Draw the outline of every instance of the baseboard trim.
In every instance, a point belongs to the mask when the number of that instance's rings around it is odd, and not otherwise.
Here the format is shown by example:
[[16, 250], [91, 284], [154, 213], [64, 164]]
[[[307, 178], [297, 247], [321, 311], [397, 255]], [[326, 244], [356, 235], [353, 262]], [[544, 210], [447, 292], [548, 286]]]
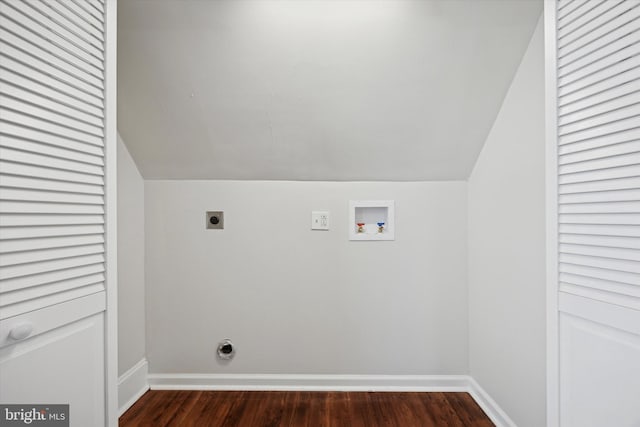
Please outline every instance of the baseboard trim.
[[152, 390], [233, 390], [280, 391], [468, 391], [468, 377], [464, 375], [328, 375], [250, 374], [151, 374], [147, 377]]
[[469, 382], [469, 388], [468, 392], [497, 427], [517, 427], [515, 423], [511, 419], [490, 396], [477, 382], [474, 378], [468, 376]]
[[120, 417], [127, 410], [149, 389], [148, 376], [148, 361], [144, 358], [118, 378], [118, 402], [119, 406], [118, 415]]

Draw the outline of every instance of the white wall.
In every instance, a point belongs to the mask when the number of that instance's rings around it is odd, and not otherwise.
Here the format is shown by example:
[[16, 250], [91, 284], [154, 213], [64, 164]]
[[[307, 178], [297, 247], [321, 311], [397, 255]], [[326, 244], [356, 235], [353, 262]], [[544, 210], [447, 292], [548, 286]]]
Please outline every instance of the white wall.
[[544, 78], [543, 34], [541, 19], [469, 181], [469, 297], [470, 373], [520, 427], [537, 427], [545, 425], [545, 223], [544, 163]]
[[122, 139], [118, 137], [117, 151], [118, 175], [117, 196], [118, 214], [118, 371], [120, 376], [145, 357], [145, 311], [144, 230], [144, 182]]
[[[151, 373], [426, 374], [467, 374], [467, 295], [466, 282], [467, 201], [466, 182], [414, 183], [244, 182], [230, 181], [146, 181], [146, 293], [148, 324], [147, 347]], [[348, 201], [352, 199], [394, 199], [396, 203], [396, 240], [392, 242], [348, 242]], [[228, 337], [237, 344], [237, 355], [230, 364], [218, 363], [214, 354], [218, 341]], [[311, 210], [330, 210], [331, 230], [327, 232], [310, 230]], [[206, 210], [225, 210], [225, 231], [204, 230]]]

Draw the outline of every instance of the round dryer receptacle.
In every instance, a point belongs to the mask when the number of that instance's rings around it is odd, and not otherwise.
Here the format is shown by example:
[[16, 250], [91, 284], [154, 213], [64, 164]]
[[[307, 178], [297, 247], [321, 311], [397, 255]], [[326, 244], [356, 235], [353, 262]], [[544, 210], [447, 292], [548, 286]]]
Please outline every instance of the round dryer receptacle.
[[219, 343], [217, 350], [217, 354], [219, 359], [224, 360], [231, 360], [235, 355], [236, 350], [234, 345], [231, 340], [226, 339]]

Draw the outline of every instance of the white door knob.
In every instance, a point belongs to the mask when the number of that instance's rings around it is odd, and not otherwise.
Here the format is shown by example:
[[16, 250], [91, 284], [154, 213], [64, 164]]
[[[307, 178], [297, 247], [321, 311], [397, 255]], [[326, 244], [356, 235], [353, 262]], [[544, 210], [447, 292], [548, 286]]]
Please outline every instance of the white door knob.
[[10, 330], [9, 337], [14, 340], [21, 340], [25, 339], [30, 336], [33, 331], [33, 325], [30, 323], [24, 323], [15, 326]]

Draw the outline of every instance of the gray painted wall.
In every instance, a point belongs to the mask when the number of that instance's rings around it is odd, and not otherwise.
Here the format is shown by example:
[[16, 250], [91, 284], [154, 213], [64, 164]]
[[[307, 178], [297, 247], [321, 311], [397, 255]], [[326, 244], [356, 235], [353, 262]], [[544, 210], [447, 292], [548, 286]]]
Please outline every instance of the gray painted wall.
[[118, 31], [118, 126], [145, 179], [208, 179], [358, 181], [418, 181], [467, 179], [486, 138], [542, 10], [542, 0], [387, 0], [242, 0], [129, 0], [119, 2]]
[[117, 192], [118, 214], [118, 351], [118, 372], [120, 376], [142, 359], [146, 354], [145, 341], [145, 303], [144, 238], [144, 181], [120, 136], [117, 143], [118, 182]]
[[543, 28], [541, 19], [469, 181], [469, 295], [470, 373], [520, 427], [537, 427], [545, 425], [545, 246], [544, 80]]
[[[465, 182], [420, 183], [236, 182], [232, 181], [146, 181], [146, 252], [148, 336], [147, 347], [151, 373], [232, 373], [347, 374], [467, 374], [467, 320], [466, 257], [467, 195]], [[396, 240], [391, 242], [348, 242], [348, 200], [396, 200]], [[239, 351], [232, 363], [218, 364], [214, 355], [217, 342], [228, 337], [234, 340]], [[330, 210], [331, 231], [310, 231], [311, 210]], [[225, 231], [205, 230], [205, 210], [225, 210]]]

